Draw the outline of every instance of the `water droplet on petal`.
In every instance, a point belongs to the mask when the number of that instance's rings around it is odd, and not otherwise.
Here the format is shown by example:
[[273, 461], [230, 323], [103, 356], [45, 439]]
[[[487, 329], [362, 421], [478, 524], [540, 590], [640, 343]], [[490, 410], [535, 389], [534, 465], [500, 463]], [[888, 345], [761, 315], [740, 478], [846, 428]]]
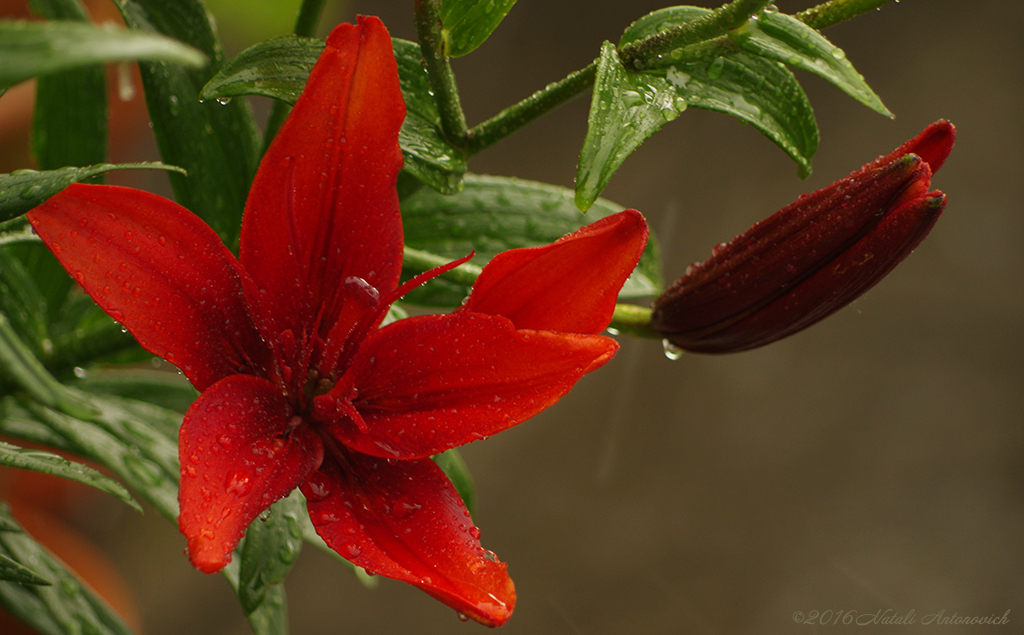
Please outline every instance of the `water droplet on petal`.
[[324, 500], [330, 496], [332, 490], [330, 481], [320, 472], [313, 472], [308, 478], [306, 483], [305, 492], [308, 502], [319, 502]]
[[251, 490], [252, 485], [250, 477], [240, 472], [233, 472], [228, 475], [225, 486], [228, 493], [231, 493], [239, 497], [247, 495]]

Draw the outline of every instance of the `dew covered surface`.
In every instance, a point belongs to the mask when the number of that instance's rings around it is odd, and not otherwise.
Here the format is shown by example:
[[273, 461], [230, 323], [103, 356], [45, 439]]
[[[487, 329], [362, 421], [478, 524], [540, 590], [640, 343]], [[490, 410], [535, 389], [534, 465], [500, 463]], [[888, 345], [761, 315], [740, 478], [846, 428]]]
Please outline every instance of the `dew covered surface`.
[[[1011, 633], [1024, 618], [1022, 428], [1024, 361], [1019, 351], [1024, 329], [1024, 192], [1019, 178], [1024, 132], [1018, 113], [1024, 79], [1022, 40], [989, 35], [993, 22], [1006, 34], [1024, 29], [1024, 8], [997, 0], [896, 3], [827, 31], [897, 117], [889, 121], [816, 78], [797, 73], [818, 115], [821, 139], [812, 177], [800, 182], [793, 161], [754, 130], [718, 114], [689, 109], [644, 143], [612, 179], [603, 196], [644, 212], [661, 241], [666, 280], [806, 191], [817, 190], [911, 137], [932, 121], [946, 117], [958, 127], [957, 145], [932, 184], [949, 195], [947, 208], [929, 238], [893, 274], [854, 304], [801, 334], [759, 350], [732, 356], [666, 358], [658, 341], [625, 340], [617, 359], [582, 381], [567, 398], [532, 421], [463, 450], [477, 483], [478, 507], [473, 520], [484, 546], [508, 564], [519, 599], [504, 634], [751, 633], [815, 632], [826, 627], [794, 624], [795, 613], [853, 610], [860, 614], [915, 611], [916, 623], [900, 627], [903, 633], [933, 633], [922, 621], [930, 614], [985, 616], [1010, 612], [1010, 625], [988, 627], [994, 632]], [[616, 40], [627, 25], [660, 2], [519, 2], [489, 42], [454, 64], [471, 124], [594, 59], [603, 40]], [[148, 635], [248, 633], [246, 621], [224, 580], [195, 572], [182, 554], [185, 539], [158, 514], [115, 513], [105, 506], [105, 518], [90, 529], [130, 582]], [[293, 634], [482, 632], [479, 625], [461, 623], [453, 611], [404, 583], [385, 580], [370, 591], [331, 557], [306, 546], [286, 583]], [[589, 104], [585, 96], [472, 160], [470, 169], [571, 186]], [[409, 4], [363, 2], [349, 10], [380, 15], [396, 37], [413, 38]], [[780, 10], [796, 12], [811, 3], [778, 2]]]

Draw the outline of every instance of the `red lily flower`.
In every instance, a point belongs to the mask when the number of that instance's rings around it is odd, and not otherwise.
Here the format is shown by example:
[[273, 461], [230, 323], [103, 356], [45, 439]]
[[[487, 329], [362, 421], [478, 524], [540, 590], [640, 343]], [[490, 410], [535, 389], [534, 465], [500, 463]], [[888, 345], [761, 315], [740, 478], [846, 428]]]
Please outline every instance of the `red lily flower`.
[[946, 205], [945, 195], [939, 191], [929, 192], [931, 175], [943, 164], [953, 145], [956, 130], [949, 122], [939, 121], [926, 128], [920, 135], [842, 179], [795, 202], [715, 250], [707, 261], [690, 266], [685, 275], [655, 301], [651, 325], [677, 347], [691, 352], [720, 353], [737, 352], [762, 346], [807, 328], [855, 300], [882, 279], [926, 237]]
[[479, 545], [479, 535], [456, 491], [430, 456], [508, 428], [540, 412], [565, 394], [582, 375], [604, 365], [617, 351], [617, 343], [599, 334], [610, 321], [617, 292], [634, 267], [646, 242], [647, 228], [640, 214], [631, 210], [601, 220], [553, 244], [498, 254], [483, 272], [466, 304], [453, 314], [407, 318], [379, 328], [391, 304], [413, 286], [456, 265], [458, 261], [398, 286], [404, 244], [395, 182], [402, 163], [397, 137], [405, 114], [390, 37], [377, 18], [360, 18], [357, 26], [341, 25], [331, 34], [304, 92], [260, 165], [244, 212], [238, 260], [200, 219], [174, 203], [147, 193], [118, 187], [73, 185], [28, 215], [37, 232], [86, 291], [150, 351], [176, 364], [202, 394], [186, 414], [180, 433], [181, 485], [179, 522], [194, 566], [209, 573], [227, 565], [247, 526], [272, 503], [300, 487], [316, 530], [337, 553], [371, 572], [409, 582], [482, 624], [501, 625], [511, 614], [516, 596], [505, 565]]

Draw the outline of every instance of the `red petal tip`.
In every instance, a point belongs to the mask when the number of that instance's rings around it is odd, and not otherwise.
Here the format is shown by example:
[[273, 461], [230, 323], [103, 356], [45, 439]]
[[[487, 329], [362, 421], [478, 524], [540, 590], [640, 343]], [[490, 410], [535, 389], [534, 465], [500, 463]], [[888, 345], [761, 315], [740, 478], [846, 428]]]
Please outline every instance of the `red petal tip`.
[[930, 166], [932, 173], [937, 172], [948, 156], [955, 142], [956, 130], [951, 122], [944, 120], [940, 120], [930, 125], [917, 136], [903, 144], [888, 156], [893, 158], [911, 153], [919, 156]]

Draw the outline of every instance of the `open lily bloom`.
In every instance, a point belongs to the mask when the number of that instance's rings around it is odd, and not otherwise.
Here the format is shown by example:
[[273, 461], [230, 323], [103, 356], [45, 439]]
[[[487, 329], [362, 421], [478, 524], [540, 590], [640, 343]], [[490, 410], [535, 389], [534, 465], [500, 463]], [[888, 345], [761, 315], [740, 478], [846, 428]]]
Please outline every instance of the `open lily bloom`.
[[141, 191], [105, 186], [73, 185], [28, 215], [37, 232], [86, 291], [149, 350], [177, 365], [201, 393], [186, 415], [180, 433], [180, 524], [193, 565], [208, 573], [226, 566], [248, 525], [272, 503], [300, 487], [318, 533], [337, 553], [371, 572], [409, 582], [482, 624], [499, 625], [510, 616], [516, 596], [505, 565], [479, 544], [479, 535], [456, 491], [430, 456], [510, 427], [542, 411], [568, 392], [580, 377], [606, 363], [618, 349], [613, 339], [599, 335], [610, 321], [617, 293], [639, 258], [648, 236], [645, 221], [635, 210], [607, 217], [550, 245], [501, 253], [485, 268], [465, 305], [453, 314], [408, 318], [380, 327], [391, 303], [440, 269], [399, 286], [404, 238], [395, 184], [402, 162], [397, 136], [405, 114], [390, 37], [377, 18], [360, 18], [358, 25], [342, 25], [332, 33], [302, 95], [259, 167], [244, 213], [238, 260], [201, 219], [171, 201]]

